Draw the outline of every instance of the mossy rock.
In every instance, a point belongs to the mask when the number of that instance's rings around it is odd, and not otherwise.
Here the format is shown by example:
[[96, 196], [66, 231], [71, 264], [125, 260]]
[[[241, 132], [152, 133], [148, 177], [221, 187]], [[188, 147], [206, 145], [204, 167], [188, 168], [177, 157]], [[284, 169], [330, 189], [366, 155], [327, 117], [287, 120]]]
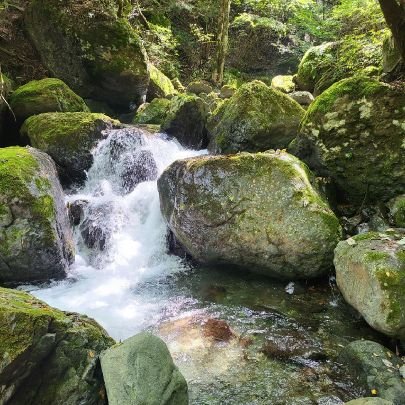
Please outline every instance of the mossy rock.
[[356, 309], [373, 328], [389, 336], [405, 339], [405, 234], [401, 232], [390, 232], [384, 233], [368, 233], [359, 235], [339, 243], [336, 249], [334, 263], [335, 263], [337, 283], [346, 301]]
[[235, 93], [237, 88], [231, 85], [225, 85], [221, 87], [219, 97], [223, 99], [228, 99], [232, 97]]
[[309, 165], [320, 176], [331, 177], [337, 186], [341, 200], [345, 200], [355, 205], [359, 205], [388, 200], [394, 196], [405, 192], [405, 93], [403, 89], [396, 88], [364, 76], [356, 76], [341, 81], [333, 85], [311, 104], [301, 124], [300, 133], [290, 150]]
[[161, 126], [161, 129], [174, 137], [184, 146], [190, 148], [199, 149], [206, 147], [207, 143], [206, 124], [209, 111], [206, 103], [199, 97], [193, 94], [180, 94], [171, 98], [168, 112]]
[[83, 403], [91, 405], [102, 404], [103, 382], [98, 362], [98, 356], [101, 351], [115, 343], [100, 326], [92, 319], [73, 313], [68, 314], [51, 307], [25, 292], [0, 288], [0, 351], [1, 355], [0, 370], [0, 402], [15, 405], [25, 404], [60, 405], [64, 404], [73, 405]]
[[48, 112], [90, 112], [82, 98], [77, 95], [61, 80], [53, 78], [48, 78], [36, 81], [32, 81], [16, 89], [10, 97], [10, 106], [18, 122], [22, 123], [30, 116]]
[[330, 71], [334, 67], [336, 60], [336, 55], [339, 44], [338, 42], [328, 42], [317, 46], [309, 48], [303, 57], [299, 65], [297, 75], [295, 76], [295, 80], [300, 90], [312, 92], [313, 94], [316, 84], [326, 72]]
[[106, 131], [120, 126], [119, 122], [114, 120], [103, 114], [76, 112], [78, 113], [46, 113], [30, 117], [26, 120], [21, 129], [22, 136], [27, 138], [32, 146], [45, 152], [51, 156], [57, 164], [59, 174], [64, 185], [68, 185], [74, 182], [80, 182], [86, 179], [86, 173], [92, 165], [93, 161], [92, 149], [96, 146], [99, 141], [107, 136]]
[[372, 67], [380, 73], [382, 69], [383, 59], [383, 43], [388, 35], [389, 30], [384, 29], [377, 31], [371, 31], [366, 34], [350, 35], [346, 35], [340, 42], [326, 43], [309, 49], [304, 56], [299, 66], [295, 80], [300, 90], [304, 90], [309, 91], [316, 96], [320, 94], [327, 89], [333, 84], [343, 79], [348, 78], [359, 73], [365, 74], [364, 69]]
[[155, 98], [149, 103], [142, 104], [137, 111], [133, 122], [136, 124], [142, 124], [161, 125], [167, 117], [171, 103], [170, 100], [163, 98]]
[[265, 151], [271, 148], [286, 148], [290, 141], [297, 135], [300, 122], [305, 113], [304, 109], [297, 103], [285, 94], [266, 85], [259, 81], [253, 81], [240, 87], [233, 96], [213, 113], [209, 120], [208, 127], [210, 138], [209, 151], [216, 153], [235, 153], [241, 151], [254, 152]]
[[197, 95], [203, 94], [207, 94], [212, 93], [213, 89], [212, 85], [208, 82], [204, 80], [197, 80], [197, 81], [190, 82], [186, 88], [186, 92], [189, 93]]
[[63, 193], [57, 177], [55, 165], [48, 155], [32, 148], [10, 147], [0, 149], [0, 283], [15, 283], [48, 280], [52, 278], [59, 279], [65, 277], [69, 264], [73, 263], [74, 251], [74, 244], [65, 206]]
[[320, 276], [331, 269], [334, 249], [341, 236], [341, 229], [338, 220], [312, 182], [313, 178], [305, 165], [293, 156], [281, 151], [254, 154], [244, 153], [227, 156], [204, 156], [177, 161], [167, 168], [158, 181], [158, 186], [162, 213], [177, 240], [193, 258], [202, 263], [228, 266], [283, 279], [303, 279]]
[[170, 96], [176, 94], [177, 92], [171, 80], [152, 64], [149, 64], [150, 77], [150, 81], [146, 99], [149, 102], [156, 98], [161, 98]]
[[159, 338], [149, 333], [140, 333], [105, 351], [101, 357], [101, 365], [107, 393], [109, 405], [137, 404], [188, 405], [188, 389], [186, 380], [175, 365], [166, 344]]
[[289, 75], [278, 75], [273, 78], [271, 82], [271, 86], [276, 89], [283, 92], [284, 93], [292, 93], [295, 89], [295, 84], [293, 80], [293, 76]]
[[375, 391], [379, 398], [370, 399], [356, 400], [361, 402], [353, 401], [353, 405], [361, 404], [373, 405], [391, 403], [395, 405], [405, 405], [405, 386], [398, 369], [402, 363], [401, 359], [385, 347], [376, 342], [368, 340], [359, 340], [350, 343], [342, 351], [339, 361], [348, 368], [349, 376], [356, 380], [357, 385], [367, 392], [371, 393]]
[[404, 195], [400, 195], [396, 197], [389, 201], [387, 205], [388, 205], [389, 213], [391, 219], [394, 226], [398, 227], [405, 228], [405, 193]]
[[69, 85], [74, 91], [84, 98], [89, 98], [104, 101], [118, 108], [127, 109], [133, 104], [140, 104], [146, 95], [149, 82], [148, 59], [140, 38], [126, 19], [117, 17], [118, 2], [114, 0], [103, 0], [96, 2], [78, 2], [74, 0], [67, 0], [62, 3], [51, 0], [34, 0], [28, 3], [25, 13], [25, 22], [26, 28], [45, 66], [54, 76], [59, 78]]

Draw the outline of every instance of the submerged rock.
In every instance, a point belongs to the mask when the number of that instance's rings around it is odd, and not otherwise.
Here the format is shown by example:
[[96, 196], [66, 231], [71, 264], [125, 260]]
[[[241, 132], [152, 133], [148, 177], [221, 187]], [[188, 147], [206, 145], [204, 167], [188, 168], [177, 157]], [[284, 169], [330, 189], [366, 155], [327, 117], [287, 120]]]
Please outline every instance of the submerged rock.
[[149, 82], [148, 59], [139, 36], [126, 19], [117, 16], [119, 4], [114, 0], [105, 0], [101, 2], [79, 2], [72, 0], [67, 0], [62, 3], [51, 0], [34, 0], [29, 2], [25, 12], [25, 22], [26, 28], [45, 66], [56, 77], [60, 78], [82, 97], [105, 101], [112, 105], [124, 108], [129, 108], [130, 103], [141, 104], [146, 94]]
[[240, 87], [232, 97], [215, 111], [209, 121], [208, 127], [210, 135], [209, 151], [216, 153], [235, 153], [241, 151], [255, 152], [267, 150], [271, 148], [286, 148], [290, 141], [297, 135], [299, 124], [305, 112], [302, 107], [288, 96], [270, 87], [259, 81], [254, 81]]
[[43, 302], [24, 292], [0, 288], [0, 403], [17, 404], [38, 404], [45, 405], [80, 404], [96, 405], [104, 403], [103, 394], [103, 380], [99, 369], [98, 356], [101, 351], [115, 343], [94, 320], [74, 313], [66, 313], [50, 307]]
[[140, 333], [105, 351], [101, 356], [101, 365], [107, 392], [108, 401], [109, 405], [137, 404], [152, 405], [158, 404], [165, 405], [188, 405], [188, 389], [185, 379], [174, 364], [167, 346], [160, 338], [148, 333]]
[[161, 126], [162, 130], [175, 137], [184, 147], [196, 149], [201, 149], [207, 146], [206, 129], [206, 124], [208, 113], [208, 108], [202, 99], [195, 95], [185, 94], [181, 94], [173, 97], [170, 101], [170, 105], [166, 116]]
[[331, 177], [338, 188], [340, 197], [355, 205], [384, 201], [388, 200], [394, 196], [405, 192], [405, 93], [388, 85], [363, 76], [357, 76], [337, 82], [314, 101], [308, 110], [301, 124], [300, 134], [290, 147], [291, 152], [308, 163], [311, 169], [321, 176]]
[[68, 212], [70, 221], [72, 226], [76, 226], [80, 224], [84, 217], [84, 212], [89, 203], [89, 201], [85, 200], [77, 200], [73, 202], [68, 204]]
[[62, 190], [58, 180], [54, 163], [48, 155], [32, 148], [10, 147], [0, 150], [0, 283], [40, 281], [65, 277], [69, 264], [73, 263], [74, 253], [74, 246]]
[[224, 264], [275, 277], [286, 279], [315, 277], [325, 273], [332, 266], [333, 250], [341, 236], [341, 229], [337, 219], [311, 182], [312, 176], [302, 162], [287, 153], [270, 151], [266, 153], [251, 154], [245, 153], [232, 156], [206, 156], [177, 161], [167, 168], [158, 181], [162, 213], [176, 238], [193, 258], [203, 263]]
[[156, 98], [161, 98], [173, 95], [177, 92], [171, 80], [152, 64], [149, 64], [150, 77], [150, 81], [146, 99], [147, 101], [151, 101]]
[[90, 112], [82, 98], [77, 95], [61, 80], [53, 78], [48, 78], [36, 81], [32, 81], [18, 88], [13, 93], [10, 99], [10, 105], [15, 115], [17, 120], [21, 123], [30, 116], [48, 112]]
[[346, 301], [360, 312], [370, 326], [387, 335], [405, 339], [405, 233], [386, 232], [385, 234], [371, 233], [361, 234], [339, 243], [335, 251], [335, 263], [337, 283]]
[[151, 151], [147, 150], [139, 150], [126, 157], [122, 163], [121, 176], [122, 188], [126, 194], [131, 193], [139, 183], [156, 180], [158, 175], [158, 169], [155, 160]]
[[340, 358], [343, 364], [347, 366], [349, 372], [362, 386], [368, 392], [374, 392], [383, 399], [390, 401], [395, 405], [401, 405], [405, 404], [405, 384], [402, 380], [398, 368], [402, 363], [400, 358], [383, 346], [375, 342], [366, 340], [351, 342], [342, 352]]
[[59, 174], [63, 183], [68, 185], [74, 182], [80, 182], [86, 179], [86, 171], [89, 170], [93, 163], [93, 156], [91, 152], [100, 140], [106, 137], [106, 133], [104, 131], [118, 126], [119, 122], [112, 119], [102, 114], [78, 112], [80, 113], [47, 113], [30, 117], [24, 124], [21, 130], [21, 134], [29, 139], [31, 145], [49, 154], [56, 162]]

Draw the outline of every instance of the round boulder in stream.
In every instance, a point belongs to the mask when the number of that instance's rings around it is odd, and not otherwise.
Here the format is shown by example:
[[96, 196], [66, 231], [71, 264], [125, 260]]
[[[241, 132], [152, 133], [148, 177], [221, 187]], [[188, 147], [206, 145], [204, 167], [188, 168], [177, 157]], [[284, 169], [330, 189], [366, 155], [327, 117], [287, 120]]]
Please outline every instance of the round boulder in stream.
[[11, 282], [20, 282], [41, 281], [53, 278], [63, 278], [74, 256], [73, 240], [61, 187], [57, 177], [55, 165], [48, 155], [33, 148], [9, 147], [0, 150], [0, 283]]
[[188, 389], [186, 380], [174, 364], [167, 346], [160, 338], [148, 333], [140, 333], [105, 351], [101, 356], [101, 365], [107, 392], [109, 405], [140, 404], [183, 405], [188, 404]]
[[107, 136], [105, 131], [119, 126], [119, 122], [112, 119], [105, 115], [101, 114], [81, 112], [76, 112], [72, 113], [46, 113], [33, 116], [26, 120], [21, 130], [21, 135], [29, 139], [31, 145], [49, 154], [56, 162], [59, 174], [64, 185], [70, 185], [71, 183], [84, 181], [86, 177], [86, 171], [89, 170], [93, 163], [92, 149], [96, 146], [99, 141]]
[[288, 153], [277, 151], [253, 154], [245, 153], [229, 156], [204, 156], [177, 161], [167, 168], [158, 181], [158, 186], [162, 212], [176, 238], [193, 258], [203, 263], [228, 265], [283, 279], [303, 279], [322, 275], [331, 268], [334, 249], [341, 237], [341, 228], [338, 220], [312, 182], [312, 175], [304, 164]]
[[371, 232], [355, 236], [339, 243], [335, 251], [335, 261], [337, 283], [346, 301], [360, 312], [370, 326], [379, 331], [389, 336], [405, 339], [405, 233], [389, 231], [385, 233], [377, 233]]

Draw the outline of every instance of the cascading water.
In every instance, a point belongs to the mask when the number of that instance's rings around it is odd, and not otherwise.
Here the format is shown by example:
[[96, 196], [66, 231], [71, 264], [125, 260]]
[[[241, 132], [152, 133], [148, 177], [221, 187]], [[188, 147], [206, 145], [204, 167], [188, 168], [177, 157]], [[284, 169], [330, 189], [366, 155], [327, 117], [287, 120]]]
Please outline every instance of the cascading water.
[[[133, 127], [109, 131], [108, 137], [99, 144], [94, 152], [94, 161], [84, 188], [65, 197], [74, 215], [77, 256], [67, 280], [42, 287], [27, 287], [31, 292], [51, 305], [63, 310], [79, 312], [94, 318], [117, 340], [123, 340], [146, 328], [162, 337], [167, 343], [176, 363], [188, 381], [191, 404], [233, 404], [237, 405], [252, 404], [313, 404], [336, 405], [361, 394], [346, 380], [333, 356], [349, 341], [360, 337], [376, 339], [365, 323], [351, 316], [347, 307], [329, 285], [313, 286], [296, 283], [282, 284], [253, 275], [227, 272], [223, 269], [189, 268], [179, 258], [166, 254], [166, 227], [160, 212], [156, 178], [174, 160], [204, 153], [184, 149], [176, 141], [166, 138], [164, 134], [152, 135]], [[207, 329], [208, 320], [215, 318], [227, 323], [233, 336], [230, 340], [212, 339], [218, 331]]]
[[166, 139], [163, 135], [152, 136], [135, 128], [110, 130], [107, 138], [99, 143], [94, 152], [94, 162], [88, 173], [88, 179], [84, 187], [79, 192], [66, 197], [68, 205], [79, 201], [84, 202], [83, 217], [75, 232], [77, 255], [67, 280], [49, 287], [32, 291], [36, 296], [60, 309], [84, 313], [98, 320], [115, 339], [124, 339], [151, 325], [162, 309], [162, 291], [144, 295], [133, 293], [141, 283], [156, 281], [172, 273], [184, 269], [178, 258], [166, 254], [166, 229], [160, 212], [156, 178], [167, 166], [175, 160], [199, 154], [196, 152], [184, 149], [175, 141]]

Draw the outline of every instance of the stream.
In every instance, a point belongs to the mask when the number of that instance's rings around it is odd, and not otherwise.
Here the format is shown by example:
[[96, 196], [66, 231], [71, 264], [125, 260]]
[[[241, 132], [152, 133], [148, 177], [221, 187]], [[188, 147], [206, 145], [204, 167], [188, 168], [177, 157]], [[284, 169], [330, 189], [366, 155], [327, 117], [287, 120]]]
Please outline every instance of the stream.
[[[75, 227], [76, 260], [65, 280], [46, 285], [24, 287], [38, 298], [59, 309], [83, 313], [97, 320], [116, 341], [121, 341], [143, 330], [149, 330], [166, 340], [175, 362], [189, 383], [190, 404], [250, 404], [339, 404], [363, 394], [350, 380], [337, 360], [339, 351], [350, 341], [361, 338], [379, 340], [378, 336], [343, 301], [332, 278], [323, 282], [283, 283], [229, 269], [197, 267], [167, 253], [166, 226], [160, 213], [156, 180], [141, 182], [132, 190], [125, 181], [130, 162], [141, 153], [154, 159], [154, 169], [159, 174], [175, 160], [205, 153], [187, 150], [163, 134], [147, 135], [134, 127], [111, 131], [94, 151], [94, 162], [84, 187], [65, 196], [67, 203], [86, 201], [80, 226]], [[86, 243], [80, 228], [88, 219], [103, 237], [91, 250]], [[209, 331], [213, 320], [224, 321], [219, 326], [230, 325], [231, 335], [217, 338], [218, 331]]]

